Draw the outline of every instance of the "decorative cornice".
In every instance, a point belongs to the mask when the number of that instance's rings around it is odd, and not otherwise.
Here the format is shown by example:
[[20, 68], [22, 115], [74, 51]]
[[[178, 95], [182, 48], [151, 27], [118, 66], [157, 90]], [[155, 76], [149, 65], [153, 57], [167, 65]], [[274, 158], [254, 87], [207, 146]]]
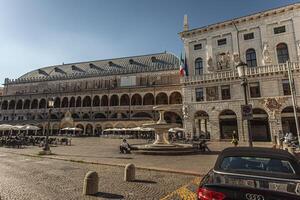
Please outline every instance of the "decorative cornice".
[[300, 3], [296, 3], [294, 4], [264, 11], [242, 17], [236, 18], [213, 24], [198, 28], [197, 28], [187, 31], [180, 32], [179, 34], [181, 38], [185, 38], [193, 36], [197, 34], [201, 34], [217, 30], [224, 28], [233, 26], [233, 24], [237, 24], [236, 25], [244, 23], [251, 21], [268, 17], [284, 13], [293, 10], [300, 9]]

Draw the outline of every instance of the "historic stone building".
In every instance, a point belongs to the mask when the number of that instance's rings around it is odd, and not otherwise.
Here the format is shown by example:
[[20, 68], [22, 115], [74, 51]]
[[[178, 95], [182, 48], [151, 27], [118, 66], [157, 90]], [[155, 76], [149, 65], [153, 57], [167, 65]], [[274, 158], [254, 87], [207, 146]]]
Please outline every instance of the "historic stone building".
[[[179, 61], [175, 55], [164, 52], [164, 53], [96, 61], [73, 63], [46, 67], [35, 70], [28, 73], [15, 80], [6, 79], [4, 85], [4, 93], [0, 100], [0, 123], [21, 124], [31, 124], [39, 126], [41, 128], [41, 133], [45, 133], [48, 116], [47, 100], [52, 97], [55, 101], [51, 116], [51, 134], [57, 134], [63, 127], [78, 127], [84, 130], [85, 134], [92, 135], [98, 133], [107, 128], [123, 128], [140, 126], [144, 123], [148, 123], [159, 116], [153, 110], [153, 105], [170, 104], [182, 104], [182, 99], [179, 72], [178, 73]], [[169, 112], [165, 112], [165, 119], [170, 122], [182, 123], [181, 113]]]
[[213, 140], [231, 139], [233, 131], [237, 132], [241, 140], [248, 140], [247, 124], [241, 120], [241, 106], [244, 102], [243, 89], [235, 67], [240, 59], [248, 65], [246, 72], [248, 83], [248, 92], [249, 102], [253, 108], [253, 118], [250, 122], [254, 141], [271, 141], [280, 131], [284, 133], [290, 131], [296, 134], [296, 129], [292, 111], [291, 93], [287, 73], [287, 60], [292, 61], [291, 66], [295, 82], [295, 86], [298, 102], [300, 91], [300, 3], [270, 10], [190, 30], [186, 15], [184, 21], [184, 30], [179, 34], [183, 41], [188, 63], [189, 76], [182, 78], [181, 82], [183, 85], [184, 127], [195, 136], [208, 133]]
[[3, 87], [0, 87], [0, 96], [4, 95], [3, 94]]

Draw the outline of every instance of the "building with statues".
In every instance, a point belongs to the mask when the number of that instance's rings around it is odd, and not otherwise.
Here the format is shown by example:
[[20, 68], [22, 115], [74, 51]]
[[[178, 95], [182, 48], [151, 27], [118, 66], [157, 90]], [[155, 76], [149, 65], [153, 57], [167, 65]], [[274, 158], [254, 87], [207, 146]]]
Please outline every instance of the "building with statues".
[[[273, 141], [278, 134], [288, 132], [297, 133], [293, 112], [293, 107], [287, 69], [290, 65], [295, 85], [296, 100], [300, 101], [300, 24], [300, 4], [298, 3], [278, 8], [193, 29], [189, 29], [187, 15], [184, 19], [184, 30], [179, 33], [183, 43], [187, 58], [189, 75], [181, 79], [183, 95], [184, 128], [190, 131], [193, 136], [209, 135], [211, 139], [220, 140], [232, 139], [232, 134], [236, 132], [240, 140], [248, 141], [248, 129], [246, 121], [242, 119], [241, 106], [244, 102], [244, 94], [240, 79], [237, 72], [236, 67], [240, 60], [247, 64], [246, 73], [248, 84], [247, 96], [253, 109], [253, 117], [249, 122], [254, 141]], [[288, 66], [286, 61], [291, 62]]]
[[[300, 33], [300, 3], [282, 7], [189, 30], [188, 17], [184, 16], [184, 30], [178, 34], [183, 42], [188, 69], [188, 76], [179, 77], [179, 59], [171, 53], [162, 53], [147, 55], [58, 65], [41, 68], [30, 72], [15, 80], [5, 79], [3, 94], [0, 98], [0, 123], [19, 124], [31, 124], [39, 126], [41, 133], [45, 133], [48, 118], [50, 117], [51, 134], [58, 134], [63, 127], [76, 127], [82, 129], [85, 135], [95, 135], [108, 128], [127, 128], [140, 126], [145, 123], [158, 119], [158, 114], [152, 107], [156, 105], [169, 104], [177, 104], [182, 106], [182, 112], [165, 112], [165, 118], [167, 122], [174, 122], [183, 125], [185, 132], [194, 137], [209, 137], [213, 140], [229, 140], [235, 132], [241, 141], [248, 141], [248, 129], [252, 132], [254, 141], [274, 141], [275, 136], [288, 132], [297, 133], [294, 117], [291, 93], [296, 90], [296, 100], [300, 100]], [[249, 121], [249, 126], [242, 118], [241, 107], [244, 103], [244, 92], [236, 68], [240, 60], [247, 64], [245, 71], [248, 85], [247, 94], [249, 102], [252, 106], [252, 117]], [[54, 107], [50, 116], [48, 115], [47, 101], [50, 97], [54, 99]], [[288, 66], [291, 70], [295, 85], [291, 89], [288, 73]]]
[[[157, 113], [153, 110], [153, 106], [165, 104], [182, 104], [182, 99], [179, 72], [178, 73], [179, 61], [175, 55], [166, 52], [155, 54], [129, 57], [58, 65], [45, 67], [29, 72], [17, 79], [6, 79], [4, 85], [3, 96], [0, 97], [0, 123], [19, 124], [17, 125], [28, 124], [36, 125], [41, 128], [40, 134], [45, 134], [49, 115], [47, 104], [49, 98], [54, 99], [54, 106], [51, 110], [50, 123], [51, 135], [60, 134], [60, 130], [67, 127], [76, 127], [83, 130], [83, 134], [90, 135], [99, 134], [103, 130], [109, 128], [131, 128], [141, 126], [142, 124], [151, 122], [159, 117]], [[182, 124], [181, 112], [165, 112], [165, 120]]]

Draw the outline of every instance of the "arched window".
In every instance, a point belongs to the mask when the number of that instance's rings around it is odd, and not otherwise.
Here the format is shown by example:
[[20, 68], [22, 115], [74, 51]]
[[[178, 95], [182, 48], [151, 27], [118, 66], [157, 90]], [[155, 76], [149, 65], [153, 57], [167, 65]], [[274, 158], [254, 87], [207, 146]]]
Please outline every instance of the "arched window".
[[287, 45], [285, 43], [282, 43], [278, 44], [276, 48], [277, 52], [278, 63], [284, 63], [289, 60], [289, 54]]
[[195, 61], [195, 75], [199, 75], [203, 74], [203, 62], [202, 58], [197, 58]]
[[256, 53], [254, 49], [250, 48], [252, 49], [248, 49], [246, 52], [246, 60], [248, 67], [256, 67], [257, 65]]

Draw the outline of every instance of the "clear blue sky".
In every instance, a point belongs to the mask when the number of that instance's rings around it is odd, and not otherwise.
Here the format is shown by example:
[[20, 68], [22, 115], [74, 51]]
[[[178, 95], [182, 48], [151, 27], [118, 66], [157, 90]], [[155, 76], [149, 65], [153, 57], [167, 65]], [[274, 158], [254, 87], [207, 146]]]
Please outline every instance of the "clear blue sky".
[[16, 78], [31, 70], [50, 65], [73, 62], [112, 58], [168, 51], [179, 55], [182, 48], [182, 44], [177, 33], [182, 31], [183, 15], [187, 13], [189, 17], [190, 29], [268, 9], [296, 2], [292, 0], [177, 0], [0, 0], [0, 83], [4, 82], [4, 77]]

